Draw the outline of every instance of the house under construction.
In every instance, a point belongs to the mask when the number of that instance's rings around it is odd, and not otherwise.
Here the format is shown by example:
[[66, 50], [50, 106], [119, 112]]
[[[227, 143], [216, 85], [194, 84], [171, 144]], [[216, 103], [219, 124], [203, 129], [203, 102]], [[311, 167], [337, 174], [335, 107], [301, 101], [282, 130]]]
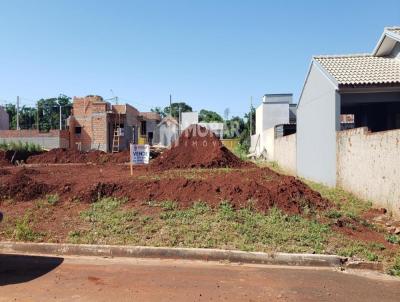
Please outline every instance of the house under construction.
[[[69, 119], [70, 143], [70, 147], [80, 150], [85, 151], [93, 149], [100, 150], [107, 152], [116, 152], [128, 149], [130, 143], [151, 143], [153, 134], [150, 130], [152, 125], [160, 120], [160, 117], [153, 114], [151, 118], [147, 118], [150, 114], [142, 114], [134, 107], [128, 104], [118, 105], [114, 105], [104, 100], [99, 96], [89, 96], [85, 97], [74, 97], [73, 102], [73, 109]], [[145, 132], [140, 129], [146, 127]]]

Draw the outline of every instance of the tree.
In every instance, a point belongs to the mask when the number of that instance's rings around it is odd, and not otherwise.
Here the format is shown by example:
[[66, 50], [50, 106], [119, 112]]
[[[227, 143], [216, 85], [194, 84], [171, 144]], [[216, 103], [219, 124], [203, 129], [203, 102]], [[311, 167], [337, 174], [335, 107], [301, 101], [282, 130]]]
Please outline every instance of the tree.
[[236, 116], [237, 117], [233, 117], [230, 119], [225, 121], [224, 134], [224, 138], [227, 139], [239, 138], [244, 130], [245, 128], [245, 123], [242, 117]]
[[9, 117], [9, 128], [12, 129], [16, 129], [16, 105], [10, 103], [5, 105], [5, 110], [7, 113]]
[[[245, 122], [243, 131], [241, 133], [239, 139], [240, 139], [240, 143], [243, 149], [244, 149], [247, 153], [249, 149], [251, 144], [251, 137], [255, 132], [255, 108], [251, 105], [250, 112], [245, 114], [244, 117]], [[250, 121], [250, 117], [251, 119], [251, 124]], [[251, 131], [250, 128], [250, 124], [251, 126]]]
[[193, 112], [192, 107], [184, 102], [179, 102], [175, 103], [171, 103], [171, 109], [170, 106], [165, 107], [164, 110], [164, 111], [166, 115], [170, 115], [174, 118], [178, 120], [179, 118], [179, 112]]
[[[176, 102], [178, 103], [173, 103], [171, 104], [172, 110], [172, 117], [178, 120], [179, 118], [179, 109], [181, 113], [182, 112], [193, 112], [192, 107], [184, 102]], [[162, 107], [156, 107], [151, 109], [152, 112], [156, 112], [159, 113], [162, 118], [168, 115], [170, 115], [170, 106], [168, 106], [163, 109], [160, 108]]]
[[217, 113], [216, 112], [203, 109], [199, 111], [199, 122], [203, 122], [207, 123], [212, 122], [224, 122], [223, 118]]
[[39, 117], [39, 129], [43, 131], [48, 131], [51, 129], [59, 129], [59, 111], [61, 105], [61, 115], [62, 121], [66, 119], [70, 114], [72, 106], [71, 100], [72, 99], [64, 95], [60, 95], [58, 98], [41, 99], [38, 101]]
[[[37, 107], [23, 106], [19, 109], [19, 121], [20, 129], [36, 129], [38, 122], [38, 116], [39, 118], [39, 130], [44, 131], [48, 131], [51, 129], [59, 129], [59, 109], [61, 105], [61, 117], [63, 122], [71, 113], [72, 104], [70, 98], [64, 95], [61, 95], [56, 98], [40, 99], [37, 104]], [[6, 104], [5, 109], [9, 116], [10, 124], [10, 129], [16, 129], [17, 112], [15, 104]]]
[[162, 108], [160, 107], [154, 107], [156, 108], [152, 108], [151, 111], [152, 112], [158, 113], [161, 117], [162, 118], [166, 117], [166, 115]]

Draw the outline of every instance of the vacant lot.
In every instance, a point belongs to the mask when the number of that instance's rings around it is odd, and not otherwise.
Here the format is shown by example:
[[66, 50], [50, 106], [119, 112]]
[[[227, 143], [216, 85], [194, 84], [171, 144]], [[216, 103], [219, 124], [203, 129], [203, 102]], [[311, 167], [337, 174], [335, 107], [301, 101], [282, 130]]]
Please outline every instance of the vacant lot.
[[400, 274], [399, 236], [387, 233], [386, 229], [372, 222], [375, 217], [383, 214], [378, 210], [370, 210], [370, 205], [338, 190], [331, 190], [315, 184], [310, 184], [315, 190], [293, 177], [281, 175], [267, 168], [250, 167], [240, 168], [193, 169], [154, 171], [148, 167], [135, 168], [134, 175], [130, 177], [128, 165], [65, 164], [61, 165], [41, 165], [26, 167], [5, 167], [0, 170], [0, 192], [2, 196], [0, 206], [5, 218], [0, 227], [0, 240], [148, 245], [237, 249], [252, 251], [274, 251], [336, 254], [376, 261], [383, 261], [388, 271], [393, 274]]

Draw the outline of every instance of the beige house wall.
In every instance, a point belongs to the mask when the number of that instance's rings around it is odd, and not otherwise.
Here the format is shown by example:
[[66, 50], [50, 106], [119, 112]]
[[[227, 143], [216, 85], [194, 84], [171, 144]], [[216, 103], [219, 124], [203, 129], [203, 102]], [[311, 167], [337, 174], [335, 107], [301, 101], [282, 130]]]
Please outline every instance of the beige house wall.
[[396, 216], [400, 216], [400, 130], [396, 130], [373, 133], [369, 133], [367, 128], [358, 128], [345, 131], [337, 132], [337, 185], [348, 191], [350, 191], [361, 198], [372, 201], [375, 206], [384, 207], [393, 212]]

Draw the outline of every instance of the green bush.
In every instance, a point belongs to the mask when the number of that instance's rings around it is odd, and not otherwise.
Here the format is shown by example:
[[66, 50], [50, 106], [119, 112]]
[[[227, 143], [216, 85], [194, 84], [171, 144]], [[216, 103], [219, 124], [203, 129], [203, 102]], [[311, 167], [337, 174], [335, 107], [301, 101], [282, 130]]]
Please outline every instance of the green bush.
[[44, 149], [38, 144], [26, 142], [24, 143], [21, 141], [15, 142], [13, 141], [9, 143], [3, 140], [0, 144], [0, 150], [5, 151], [10, 151], [29, 152], [33, 153], [36, 152], [40, 152]]
[[393, 275], [394, 276], [400, 276], [400, 253], [396, 258], [394, 264], [390, 270], [389, 269], [389, 274]]

